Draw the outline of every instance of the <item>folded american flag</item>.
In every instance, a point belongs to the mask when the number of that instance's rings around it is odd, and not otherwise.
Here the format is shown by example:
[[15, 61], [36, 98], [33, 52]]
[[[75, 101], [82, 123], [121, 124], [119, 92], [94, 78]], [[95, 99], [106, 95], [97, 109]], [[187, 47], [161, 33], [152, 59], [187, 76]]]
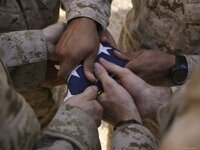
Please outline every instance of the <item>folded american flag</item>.
[[[83, 67], [83, 65], [81, 64], [75, 68], [70, 75], [67, 81], [68, 88], [68, 92], [66, 98], [65, 96], [65, 100], [66, 100], [71, 97], [78, 94], [82, 93], [88, 86], [95, 85], [97, 86], [99, 90], [102, 90], [102, 87], [100, 82], [98, 81], [95, 83], [93, 83], [87, 80], [84, 74]], [[101, 45], [100, 43], [99, 51], [97, 57], [96, 62], [98, 62], [99, 58], [103, 58], [119, 66], [124, 67], [127, 62], [116, 57], [113, 53], [114, 50], [118, 50], [114, 48], [113, 47], [106, 43], [102, 43]]]

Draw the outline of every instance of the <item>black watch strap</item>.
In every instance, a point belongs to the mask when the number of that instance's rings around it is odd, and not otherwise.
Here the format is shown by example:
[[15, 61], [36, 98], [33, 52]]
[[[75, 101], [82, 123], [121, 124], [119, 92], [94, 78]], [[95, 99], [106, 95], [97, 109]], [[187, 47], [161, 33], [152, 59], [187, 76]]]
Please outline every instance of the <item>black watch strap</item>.
[[177, 55], [176, 56], [176, 65], [179, 64], [181, 64], [188, 68], [187, 61], [185, 56]]
[[171, 69], [169, 73], [169, 77], [173, 83], [177, 84], [175, 85], [180, 85], [184, 83], [187, 77], [188, 71], [188, 66], [187, 61], [185, 56], [177, 55], [176, 56], [176, 62], [175, 66]]
[[116, 126], [114, 128], [115, 131], [118, 127], [129, 124], [135, 124], [143, 126], [142, 125], [142, 124], [138, 122], [138, 121], [134, 119], [129, 119], [131, 120], [125, 120], [118, 122]]

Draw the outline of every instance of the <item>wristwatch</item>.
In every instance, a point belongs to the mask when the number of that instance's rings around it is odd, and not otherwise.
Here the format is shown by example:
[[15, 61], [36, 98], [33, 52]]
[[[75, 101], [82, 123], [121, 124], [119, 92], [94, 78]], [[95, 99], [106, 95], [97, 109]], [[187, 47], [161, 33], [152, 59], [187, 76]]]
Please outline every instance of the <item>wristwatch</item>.
[[176, 63], [174, 67], [170, 69], [169, 76], [169, 77], [174, 84], [178, 85], [182, 85], [185, 81], [187, 77], [188, 73], [188, 66], [187, 61], [185, 57], [186, 56], [176, 55]]

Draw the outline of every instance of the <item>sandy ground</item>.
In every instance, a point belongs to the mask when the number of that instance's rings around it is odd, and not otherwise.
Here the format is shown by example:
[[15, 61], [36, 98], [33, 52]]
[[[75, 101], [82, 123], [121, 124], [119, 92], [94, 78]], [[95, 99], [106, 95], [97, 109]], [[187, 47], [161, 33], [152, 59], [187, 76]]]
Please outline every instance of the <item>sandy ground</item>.
[[[113, 0], [112, 7], [111, 15], [110, 19], [110, 23], [108, 29], [111, 33], [116, 41], [117, 43], [118, 41], [121, 29], [121, 27], [128, 11], [131, 7], [131, 0]], [[110, 128], [111, 128], [108, 123], [102, 122], [102, 124], [99, 128], [99, 134], [102, 147], [102, 150], [108, 150], [110, 146]], [[60, 13], [60, 20], [58, 21], [65, 21], [65, 14], [62, 10]]]

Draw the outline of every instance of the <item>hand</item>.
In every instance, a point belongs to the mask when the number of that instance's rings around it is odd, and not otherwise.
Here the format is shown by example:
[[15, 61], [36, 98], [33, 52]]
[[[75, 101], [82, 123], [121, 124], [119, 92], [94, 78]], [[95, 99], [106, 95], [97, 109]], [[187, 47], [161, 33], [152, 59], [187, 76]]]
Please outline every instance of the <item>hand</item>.
[[165, 53], [160, 51], [150, 50], [141, 50], [143, 51], [136, 52], [132, 54], [128, 54], [126, 55], [121, 53], [117, 51], [115, 51], [115, 55], [121, 59], [127, 60], [129, 61], [126, 66], [128, 68], [137, 75], [143, 79], [150, 82], [151, 83], [155, 81], [161, 80], [161, 81], [168, 78], [168, 74], [170, 70], [175, 64], [175, 56], [170, 54]]
[[130, 94], [133, 98], [142, 118], [147, 118], [156, 119], [158, 109], [159, 109], [162, 104], [169, 100], [169, 99], [172, 94], [171, 88], [165, 87], [152, 86], [148, 84], [140, 78], [138, 77], [129, 70], [127, 68], [123, 68], [118, 66], [103, 59], [100, 59], [100, 63], [107, 69], [107, 71], [115, 75], [116, 78], [120, 83]]
[[98, 90], [97, 89], [95, 86], [91, 86], [91, 87], [86, 88], [84, 92], [83, 93], [72, 97], [66, 100], [65, 103], [69, 104], [69, 105], [78, 107], [85, 111], [87, 113], [93, 118], [97, 125], [98, 126], [100, 126], [101, 122], [101, 120], [103, 113], [103, 109], [101, 105], [94, 99], [96, 99]]
[[66, 84], [65, 81], [64, 81], [57, 77], [58, 70], [55, 68], [55, 66], [57, 62], [55, 62], [48, 60], [47, 63], [46, 72], [45, 79], [42, 85], [42, 86], [47, 88], [52, 89], [56, 86], [64, 84]]
[[57, 23], [56, 23], [47, 27], [42, 30], [46, 40], [52, 44], [55, 44], [53, 45], [57, 44], [57, 43], [60, 38], [62, 34], [65, 30], [65, 28], [66, 24], [64, 23], [59, 22]]
[[100, 64], [96, 63], [95, 64], [95, 73], [97, 77], [101, 82], [102, 83], [104, 92], [98, 97], [98, 100], [102, 105], [104, 109], [104, 119], [115, 126], [117, 123], [124, 120], [135, 119], [140, 122], [141, 122], [141, 119], [137, 109], [131, 96], [127, 91], [114, 80], [110, 77], [109, 76], [107, 72]]
[[66, 30], [63, 34], [56, 47], [56, 53], [60, 58], [60, 65], [61, 67], [58, 73], [58, 76], [62, 78], [67, 78], [67, 77], [74, 68], [82, 61], [83, 61], [84, 72], [86, 76], [87, 79], [93, 82], [97, 81], [96, 80], [95, 76], [93, 74], [93, 66], [98, 52], [99, 44], [99, 36], [96, 27], [96, 23], [92, 20], [88, 18], [78, 18], [70, 21], [68, 26]]
[[100, 33], [100, 41], [103, 42], [109, 43], [112, 47], [116, 48], [117, 46], [117, 45], [113, 37], [110, 32], [106, 29], [104, 30]]
[[[47, 63], [47, 66], [45, 79], [43, 83], [43, 87], [49, 88], [51, 89], [58, 85], [60, 85], [64, 83], [63, 81], [58, 78], [57, 77], [58, 70], [55, 67], [55, 66], [57, 63], [58, 59], [54, 52], [55, 45], [56, 45], [58, 41], [65, 29], [65, 24], [63, 23], [56, 23], [54, 24], [49, 26], [43, 29], [42, 31], [44, 35], [45, 41], [47, 42], [48, 50], [48, 57], [49, 59]], [[49, 61], [52, 60], [54, 61]]]

